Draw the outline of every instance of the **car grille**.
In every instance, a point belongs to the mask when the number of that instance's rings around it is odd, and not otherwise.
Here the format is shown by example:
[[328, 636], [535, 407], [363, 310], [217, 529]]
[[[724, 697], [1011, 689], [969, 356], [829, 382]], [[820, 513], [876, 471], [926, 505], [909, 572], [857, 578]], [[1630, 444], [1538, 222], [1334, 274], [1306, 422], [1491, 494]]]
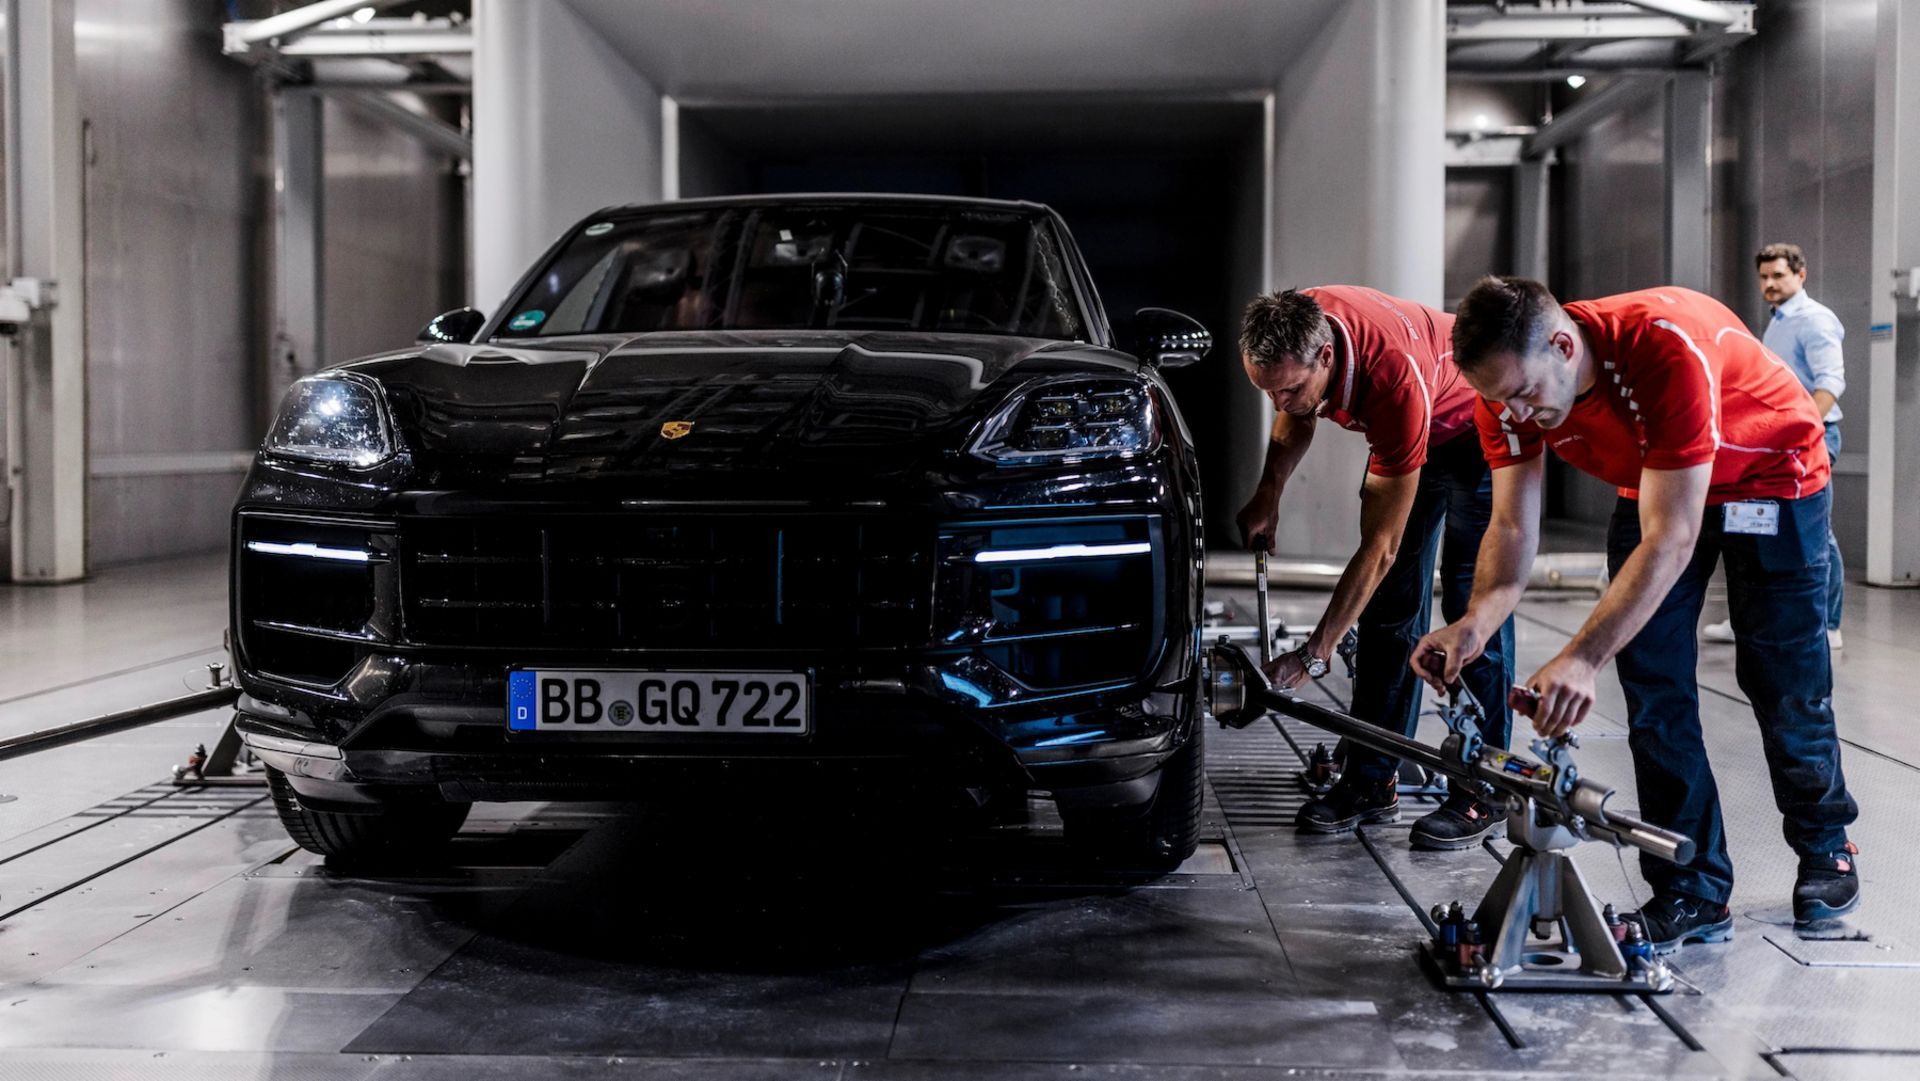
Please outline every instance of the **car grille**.
[[413, 644], [496, 647], [845, 650], [899, 648], [924, 642], [929, 630], [931, 528], [886, 516], [647, 515], [405, 520], [401, 524], [403, 633]]

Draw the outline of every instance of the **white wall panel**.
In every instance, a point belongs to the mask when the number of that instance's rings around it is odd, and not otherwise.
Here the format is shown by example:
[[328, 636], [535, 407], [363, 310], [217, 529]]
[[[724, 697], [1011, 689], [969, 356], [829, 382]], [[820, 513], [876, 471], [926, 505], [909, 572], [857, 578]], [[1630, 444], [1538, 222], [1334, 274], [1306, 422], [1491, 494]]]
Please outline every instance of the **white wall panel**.
[[[258, 158], [262, 122], [257, 86], [245, 68], [218, 53], [218, 11], [194, 0], [76, 0], [76, 39], [81, 105], [88, 131], [86, 178], [88, 454], [94, 460], [143, 455], [215, 454], [250, 447], [255, 441], [254, 396], [261, 276], [257, 257], [263, 207]], [[219, 474], [92, 478], [88, 486], [90, 566], [223, 547], [239, 469]]]
[[475, 306], [489, 311], [502, 302], [514, 281], [568, 225], [600, 206], [658, 200], [661, 196], [661, 108], [659, 91], [563, 0], [475, 0], [473, 234]]
[[452, 162], [403, 131], [349, 107], [327, 102], [324, 109], [324, 303], [321, 315], [328, 362], [405, 346], [431, 316], [464, 303], [465, 277], [460, 238], [465, 222]]
[[[219, 53], [220, 6], [193, 0], [77, 0], [76, 38], [81, 105], [87, 127], [87, 355], [89, 564], [96, 566], [223, 548], [241, 473], [261, 435], [262, 411], [291, 374], [271, 354], [266, 318], [270, 315], [266, 95], [249, 68]], [[459, 185], [445, 159], [427, 152], [412, 137], [349, 111], [328, 107], [324, 143], [326, 305], [321, 312], [329, 343], [318, 364], [407, 343], [427, 316], [458, 303], [464, 291]]]
[[[1443, 301], [1444, 201], [1444, 12], [1441, 0], [1358, 0], [1340, 8], [1280, 85], [1277, 97], [1275, 288], [1335, 283], [1363, 284], [1434, 306]], [[1276, 544], [1282, 553], [1325, 556], [1349, 553], [1358, 542], [1358, 492], [1367, 452], [1362, 437], [1325, 424], [1286, 492]], [[1263, 453], [1265, 432], [1251, 429], [1245, 436], [1248, 454]]]

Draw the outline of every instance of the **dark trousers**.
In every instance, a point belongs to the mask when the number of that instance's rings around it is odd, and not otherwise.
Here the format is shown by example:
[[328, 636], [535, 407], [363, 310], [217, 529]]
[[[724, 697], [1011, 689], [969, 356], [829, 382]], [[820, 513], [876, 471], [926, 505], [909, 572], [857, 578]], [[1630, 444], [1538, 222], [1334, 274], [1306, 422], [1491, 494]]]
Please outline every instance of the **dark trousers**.
[[[1829, 562], [1827, 580], [1826, 625], [1830, 629], [1839, 629], [1843, 614], [1845, 576], [1843, 560], [1837, 542], [1829, 526], [1827, 541]], [[1843, 442], [1838, 422], [1825, 424], [1825, 440], [1831, 460], [1836, 463]]]
[[[1829, 854], [1841, 847], [1858, 810], [1845, 785], [1831, 700], [1831, 660], [1825, 636], [1830, 492], [1781, 501], [1777, 536], [1724, 533], [1722, 508], [1709, 506], [1693, 557], [1652, 618], [1615, 659], [1626, 699], [1640, 810], [1646, 821], [1692, 836], [1698, 848], [1694, 859], [1683, 867], [1643, 854], [1642, 873], [1658, 891], [1682, 893], [1724, 905], [1732, 893], [1733, 877], [1717, 790], [1702, 738], [1697, 679], [1697, 625], [1707, 586], [1718, 561], [1725, 558], [1738, 684], [1753, 705], [1785, 839], [1801, 855]], [[1609, 526], [1608, 565], [1615, 576], [1641, 539], [1637, 501], [1621, 498]]]
[[[1429, 629], [1436, 559], [1441, 568], [1442, 616], [1449, 623], [1463, 616], [1471, 595], [1475, 562], [1491, 513], [1491, 476], [1475, 436], [1471, 432], [1430, 450], [1395, 561], [1359, 618], [1352, 714], [1405, 736], [1415, 733], [1424, 685], [1408, 667], [1415, 642]], [[1483, 735], [1491, 746], [1507, 747], [1511, 724], [1507, 698], [1513, 679], [1513, 622], [1510, 617], [1477, 660], [1463, 670], [1462, 681], [1489, 714]], [[1397, 775], [1398, 760], [1350, 744], [1345, 771], [1378, 784]]]

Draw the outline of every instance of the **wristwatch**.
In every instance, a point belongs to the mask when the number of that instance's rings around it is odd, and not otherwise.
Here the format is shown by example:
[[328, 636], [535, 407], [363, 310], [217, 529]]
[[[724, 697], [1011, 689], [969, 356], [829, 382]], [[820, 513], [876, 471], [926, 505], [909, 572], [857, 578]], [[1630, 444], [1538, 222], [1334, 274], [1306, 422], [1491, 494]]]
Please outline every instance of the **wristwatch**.
[[1307, 647], [1303, 645], [1294, 651], [1299, 658], [1307, 675], [1311, 678], [1318, 679], [1327, 675], [1330, 669], [1330, 663], [1327, 659], [1315, 656], [1308, 652]]

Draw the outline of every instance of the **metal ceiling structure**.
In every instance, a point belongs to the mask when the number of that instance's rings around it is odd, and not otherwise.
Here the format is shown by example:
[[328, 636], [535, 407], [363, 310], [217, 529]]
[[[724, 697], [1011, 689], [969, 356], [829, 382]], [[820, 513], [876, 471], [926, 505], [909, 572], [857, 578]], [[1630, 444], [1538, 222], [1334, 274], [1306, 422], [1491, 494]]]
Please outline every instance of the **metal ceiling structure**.
[[[407, 0], [318, 0], [264, 18], [224, 24], [223, 53], [253, 66], [272, 87], [271, 132], [275, 182], [273, 186], [273, 353], [276, 373], [288, 378], [314, 370], [327, 352], [324, 336], [324, 165], [321, 98], [326, 97], [393, 128], [466, 169], [474, 151], [464, 109], [458, 126], [443, 118], [426, 98], [471, 94], [472, 30], [457, 4], [444, 14], [431, 14]], [[381, 17], [381, 11], [404, 6], [415, 8], [408, 17]]]
[[1447, 5], [1449, 70], [1462, 76], [1544, 79], [1627, 70], [1670, 69], [1704, 65], [1751, 37], [1755, 31], [1755, 3], [1706, 0], [1634, 0], [1630, 2], [1587, 2], [1583, 0], [1539, 0], [1533, 3], [1505, 2], [1457, 2]]
[[471, 157], [470, 137], [463, 130], [391, 96], [395, 92], [432, 95], [467, 94], [471, 92], [472, 29], [461, 14], [383, 18], [379, 12], [401, 5], [405, 0], [321, 0], [262, 19], [226, 23], [223, 27], [223, 52], [257, 67], [280, 88], [335, 95], [362, 112], [393, 123], [435, 149], [465, 160]]
[[1526, 82], [1548, 86], [1561, 81], [1584, 94], [1555, 114], [1551, 89], [1540, 96], [1541, 111], [1531, 124], [1450, 130], [1450, 167], [1513, 169], [1515, 222], [1512, 264], [1516, 273], [1543, 280], [1548, 275], [1550, 183], [1558, 152], [1612, 116], [1656, 98], [1664, 99], [1667, 281], [1703, 287], [1707, 278], [1712, 201], [1709, 173], [1713, 63], [1756, 33], [1755, 3], [1711, 0], [1631, 0], [1622, 3], [1573, 0], [1470, 2], [1450, 0], [1447, 9], [1448, 75], [1456, 83]]

